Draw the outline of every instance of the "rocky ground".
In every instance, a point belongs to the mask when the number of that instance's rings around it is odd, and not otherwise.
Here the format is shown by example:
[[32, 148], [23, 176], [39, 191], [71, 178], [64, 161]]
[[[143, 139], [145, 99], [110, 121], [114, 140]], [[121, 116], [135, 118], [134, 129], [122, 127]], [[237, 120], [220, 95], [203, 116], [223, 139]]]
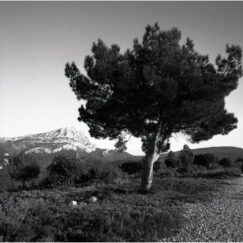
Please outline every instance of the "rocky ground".
[[224, 241], [243, 242], [243, 175], [240, 178], [232, 180], [227, 180], [223, 183], [226, 184], [217, 192], [212, 200], [203, 202], [193, 203], [185, 203], [183, 206], [185, 211], [185, 216], [188, 220], [178, 234], [171, 237], [161, 240], [165, 241]]

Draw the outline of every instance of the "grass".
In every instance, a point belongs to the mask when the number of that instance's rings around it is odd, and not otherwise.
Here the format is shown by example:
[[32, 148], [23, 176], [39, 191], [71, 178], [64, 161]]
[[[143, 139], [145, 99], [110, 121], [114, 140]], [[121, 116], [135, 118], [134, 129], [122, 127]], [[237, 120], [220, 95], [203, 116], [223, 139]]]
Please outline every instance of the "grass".
[[211, 169], [208, 170], [202, 173], [201, 172], [197, 175], [199, 176], [209, 178], [229, 178], [240, 177], [241, 175], [241, 169], [237, 167], [232, 166], [228, 167], [218, 166], [218, 167]]
[[[151, 193], [146, 194], [142, 194], [138, 191], [140, 179], [136, 177], [129, 176], [118, 181], [108, 183], [102, 180], [93, 181], [91, 184], [84, 187], [72, 187], [66, 188], [22, 191], [16, 192], [5, 192], [0, 194], [0, 240], [3, 241], [158, 241], [161, 239], [177, 233], [185, 222], [183, 207], [183, 203], [194, 203], [200, 201], [210, 200], [219, 188], [220, 184], [217, 179], [213, 183], [207, 179], [185, 178], [162, 178], [156, 173]], [[99, 200], [94, 203], [88, 203], [88, 199], [92, 196], [96, 196]], [[80, 206], [74, 206], [70, 205], [71, 200], [76, 200]]]

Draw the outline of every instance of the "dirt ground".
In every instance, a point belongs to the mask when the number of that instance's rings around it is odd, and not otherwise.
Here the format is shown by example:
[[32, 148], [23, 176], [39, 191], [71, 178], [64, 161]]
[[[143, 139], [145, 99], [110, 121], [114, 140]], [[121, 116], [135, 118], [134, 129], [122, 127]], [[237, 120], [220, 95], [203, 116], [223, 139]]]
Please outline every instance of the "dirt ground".
[[187, 203], [183, 205], [185, 212], [185, 217], [189, 219], [178, 234], [169, 238], [161, 240], [164, 241], [223, 241], [243, 242], [243, 175], [240, 178], [232, 180], [226, 180], [225, 184], [215, 196], [212, 201], [209, 201], [197, 203]]

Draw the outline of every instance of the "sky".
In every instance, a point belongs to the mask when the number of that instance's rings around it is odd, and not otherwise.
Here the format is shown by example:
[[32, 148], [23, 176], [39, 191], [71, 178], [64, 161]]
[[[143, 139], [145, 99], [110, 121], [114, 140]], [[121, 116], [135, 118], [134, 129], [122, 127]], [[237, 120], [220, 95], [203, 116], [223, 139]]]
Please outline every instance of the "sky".
[[[195, 47], [200, 53], [210, 55], [210, 60], [214, 62], [218, 53], [225, 54], [226, 43], [243, 46], [243, 2], [192, 2], [187, 2], [0, 2], [0, 137], [22, 136], [27, 134], [45, 132], [62, 127], [73, 126], [81, 130], [88, 135], [88, 129], [86, 125], [77, 121], [80, 103], [70, 89], [68, 80], [64, 74], [65, 63], [74, 61], [83, 72], [83, 63], [85, 56], [91, 54], [91, 47], [93, 42], [100, 38], [108, 45], [114, 43], [119, 45], [122, 51], [132, 47], [132, 41], [136, 38], [141, 40], [146, 25], [158, 22], [162, 31], [176, 26], [182, 31], [182, 44], [187, 37], [194, 39]], [[186, 142], [191, 148], [197, 148], [215, 146], [230, 146], [243, 147], [243, 97], [243, 79], [241, 78], [238, 88], [226, 98], [226, 107], [229, 112], [233, 112], [239, 120], [238, 128], [225, 136], [219, 135], [208, 141], [197, 144], [191, 144], [181, 135], [172, 135], [171, 144], [171, 150], [180, 150]], [[140, 139], [131, 138], [128, 143], [128, 152], [135, 154], [142, 154]], [[112, 148], [114, 142], [107, 140], [97, 140], [90, 138], [98, 147], [107, 148]]]

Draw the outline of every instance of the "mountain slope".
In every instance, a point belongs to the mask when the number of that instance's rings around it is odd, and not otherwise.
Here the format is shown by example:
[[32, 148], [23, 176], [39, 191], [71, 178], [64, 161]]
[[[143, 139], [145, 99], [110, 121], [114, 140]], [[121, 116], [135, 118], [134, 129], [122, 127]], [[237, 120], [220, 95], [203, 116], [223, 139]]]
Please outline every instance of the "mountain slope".
[[63, 150], [81, 150], [87, 152], [91, 152], [96, 149], [94, 145], [90, 143], [87, 137], [80, 131], [76, 129], [71, 127], [72, 128], [62, 128], [55, 130], [49, 132], [36, 134], [19, 137], [9, 138], [1, 138], [0, 143], [1, 149], [7, 152], [12, 153], [16, 152], [35, 153], [54, 153], [59, 152]]

